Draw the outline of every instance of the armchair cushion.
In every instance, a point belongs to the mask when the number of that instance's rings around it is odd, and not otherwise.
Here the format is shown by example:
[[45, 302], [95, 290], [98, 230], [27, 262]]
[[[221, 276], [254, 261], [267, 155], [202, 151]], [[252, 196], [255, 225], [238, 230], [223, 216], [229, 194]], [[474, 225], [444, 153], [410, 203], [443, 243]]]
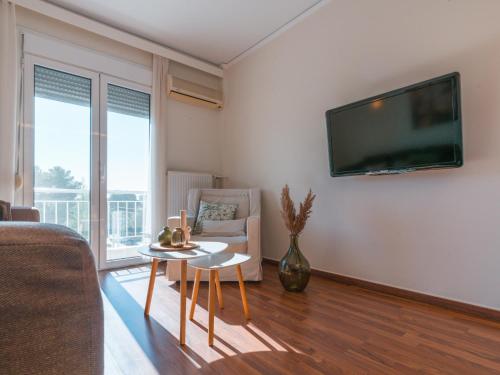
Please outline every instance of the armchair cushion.
[[200, 201], [203, 201], [213, 203], [224, 203], [237, 204], [235, 219], [245, 218], [251, 215], [260, 215], [260, 194], [258, 189], [191, 189], [188, 193], [188, 204], [187, 208], [188, 212], [188, 216], [196, 216], [199, 210]]
[[237, 208], [237, 204], [221, 203], [212, 203], [201, 201], [198, 215], [196, 219], [196, 223], [193, 232], [195, 234], [200, 234], [203, 229], [203, 222], [206, 220], [234, 220]]
[[245, 236], [245, 228], [247, 219], [243, 218], [244, 219], [228, 220], [206, 220], [203, 222], [203, 226], [201, 235], [210, 237], [223, 236], [227, 237], [238, 236]]

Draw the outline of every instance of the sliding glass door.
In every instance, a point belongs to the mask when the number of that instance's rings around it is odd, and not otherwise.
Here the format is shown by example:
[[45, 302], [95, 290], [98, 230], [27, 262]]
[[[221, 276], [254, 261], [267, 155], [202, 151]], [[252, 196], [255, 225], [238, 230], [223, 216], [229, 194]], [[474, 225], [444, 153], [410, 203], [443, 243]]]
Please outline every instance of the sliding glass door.
[[24, 203], [36, 206], [40, 210], [41, 222], [64, 225], [76, 231], [88, 240], [101, 268], [106, 268], [138, 263], [143, 259], [138, 256], [137, 248], [150, 242], [149, 177], [150, 153], [149, 145], [150, 129], [150, 93], [147, 87], [37, 57], [29, 56], [26, 61], [25, 112], [24, 163]]

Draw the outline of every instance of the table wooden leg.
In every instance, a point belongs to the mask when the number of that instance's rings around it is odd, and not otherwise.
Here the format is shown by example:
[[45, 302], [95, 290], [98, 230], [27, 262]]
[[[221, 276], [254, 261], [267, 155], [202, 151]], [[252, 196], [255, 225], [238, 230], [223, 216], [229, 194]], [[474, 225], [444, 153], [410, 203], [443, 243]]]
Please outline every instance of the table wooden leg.
[[216, 270], [209, 270], [209, 304], [208, 308], [209, 312], [209, 319], [208, 338], [208, 342], [209, 346], [213, 346], [214, 336], [214, 326], [215, 304], [215, 280]]
[[185, 345], [186, 327], [186, 303], [187, 281], [187, 260], [181, 260], [181, 266], [180, 289], [180, 333], [179, 337], [180, 345]]
[[242, 300], [244, 313], [247, 320], [250, 320], [250, 315], [249, 310], [246, 293], [243, 277], [240, 265], [238, 264], [236, 267], [237, 272], [240, 291]]
[[154, 286], [159, 260], [154, 258], [153, 259], [151, 269], [150, 277], [147, 295], [146, 303], [144, 313], [147, 317], [149, 314], [152, 297]]
[[192, 296], [191, 301], [191, 305], [189, 317], [190, 320], [193, 320], [194, 316], [195, 309], [197, 302], [198, 295], [201, 276], [202, 269], [196, 269], [195, 274], [195, 276], [193, 286]]
[[215, 271], [215, 282], [218, 301], [218, 302], [220, 309], [223, 309], [224, 307], [222, 292], [221, 286], [220, 282], [219, 271]]

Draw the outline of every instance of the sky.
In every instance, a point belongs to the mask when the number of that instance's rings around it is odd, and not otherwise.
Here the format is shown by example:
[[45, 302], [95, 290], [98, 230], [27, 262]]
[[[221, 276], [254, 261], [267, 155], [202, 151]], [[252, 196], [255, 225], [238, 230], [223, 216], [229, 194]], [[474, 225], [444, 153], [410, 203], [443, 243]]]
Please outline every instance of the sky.
[[[55, 166], [60, 166], [71, 171], [76, 180], [82, 181], [87, 188], [90, 183], [90, 158], [91, 136], [90, 107], [88, 107], [35, 97], [35, 151], [35, 164], [45, 171]], [[107, 180], [108, 190], [146, 191], [148, 186], [149, 136], [149, 120], [117, 113], [109, 112], [107, 124], [108, 130], [106, 139], [107, 143]]]

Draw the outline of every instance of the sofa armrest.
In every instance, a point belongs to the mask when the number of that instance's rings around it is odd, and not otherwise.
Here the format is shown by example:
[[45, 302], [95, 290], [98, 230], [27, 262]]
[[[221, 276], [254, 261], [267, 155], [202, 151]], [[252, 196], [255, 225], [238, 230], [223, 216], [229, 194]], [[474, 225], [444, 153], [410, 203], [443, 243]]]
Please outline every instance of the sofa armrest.
[[253, 257], [260, 259], [261, 257], [261, 246], [260, 223], [260, 216], [249, 216], [247, 219], [247, 233], [248, 249], [247, 253]]
[[38, 209], [33, 207], [27, 207], [15, 206], [11, 208], [11, 211], [12, 221], [38, 222], [40, 221], [40, 214]]
[[1, 315], [0, 356], [0, 374], [28, 374], [32, 373], [47, 374], [103, 374], [104, 362], [104, 319], [101, 292], [93, 256], [86, 240], [72, 230], [61, 225], [20, 222], [0, 222], [0, 308]]
[[[167, 225], [171, 228], [181, 227], [180, 226], [180, 216], [172, 216], [167, 219]], [[188, 226], [194, 227], [194, 223], [195, 219], [194, 217], [188, 216], [187, 218], [187, 222]]]

